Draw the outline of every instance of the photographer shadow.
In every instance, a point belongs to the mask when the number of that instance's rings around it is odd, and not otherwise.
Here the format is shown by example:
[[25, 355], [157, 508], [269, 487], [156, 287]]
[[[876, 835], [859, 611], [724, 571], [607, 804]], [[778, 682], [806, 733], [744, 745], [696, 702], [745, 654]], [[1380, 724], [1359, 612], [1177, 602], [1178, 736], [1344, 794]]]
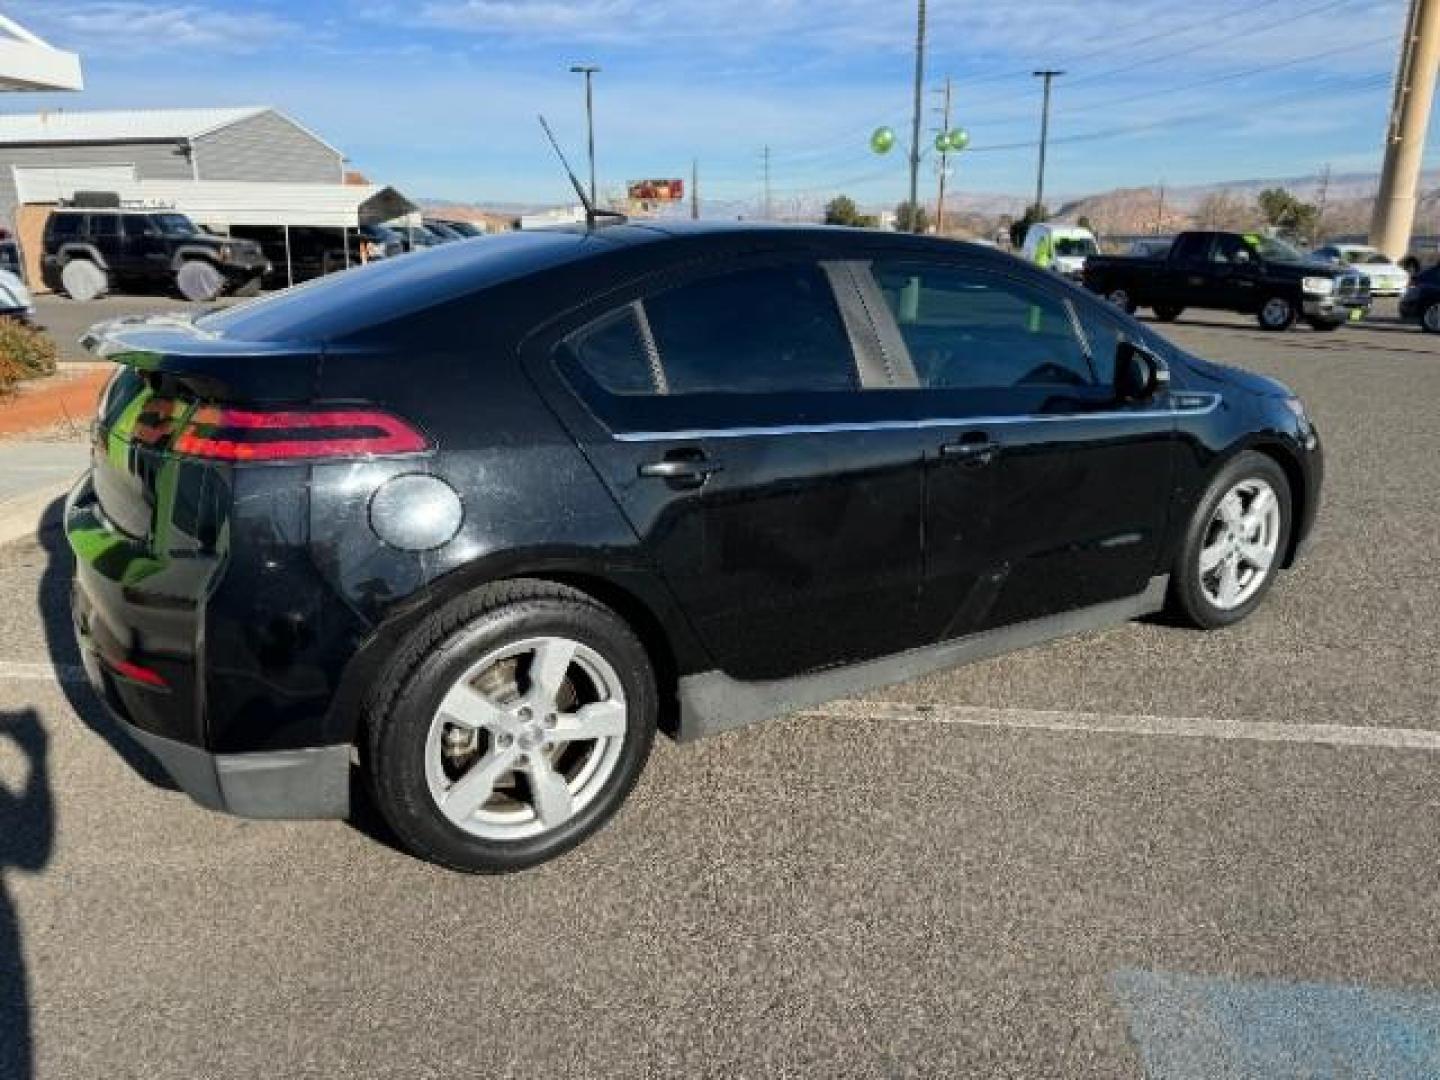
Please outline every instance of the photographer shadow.
[[28, 1080], [35, 1074], [29, 986], [24, 962], [22, 932], [16, 906], [9, 892], [9, 871], [39, 872], [49, 863], [54, 844], [55, 820], [48, 765], [48, 737], [35, 710], [0, 710], [0, 762], [17, 750], [24, 762], [26, 779], [17, 790], [0, 779], [0, 1077]]

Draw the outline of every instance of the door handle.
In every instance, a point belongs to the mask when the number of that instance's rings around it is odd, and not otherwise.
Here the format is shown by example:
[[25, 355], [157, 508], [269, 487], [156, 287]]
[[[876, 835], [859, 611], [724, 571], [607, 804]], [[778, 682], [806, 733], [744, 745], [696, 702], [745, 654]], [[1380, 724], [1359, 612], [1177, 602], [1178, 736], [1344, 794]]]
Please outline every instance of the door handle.
[[641, 464], [638, 469], [639, 476], [663, 479], [678, 486], [700, 486], [715, 472], [721, 471], [722, 465], [698, 453], [684, 454], [675, 453], [659, 461]]
[[939, 451], [943, 457], [959, 461], [967, 467], [979, 468], [988, 465], [995, 460], [1000, 448], [999, 444], [993, 440], [984, 432], [970, 432], [953, 441], [942, 444]]

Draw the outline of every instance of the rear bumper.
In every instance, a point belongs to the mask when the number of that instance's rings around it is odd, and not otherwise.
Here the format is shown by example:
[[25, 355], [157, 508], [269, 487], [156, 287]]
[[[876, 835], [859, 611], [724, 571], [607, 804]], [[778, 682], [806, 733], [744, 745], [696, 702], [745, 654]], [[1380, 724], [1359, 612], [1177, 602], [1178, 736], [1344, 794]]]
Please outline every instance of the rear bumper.
[[[315, 720], [286, 728], [296, 742], [275, 746], [265, 722], [285, 717], [284, 672], [247, 672], [226, 682], [205, 663], [203, 641], [215, 631], [206, 625], [205, 608], [218, 579], [201, 558], [184, 559], [145, 575], [156, 560], [107, 528], [96, 503], [92, 482], [88, 474], [71, 490], [63, 524], [76, 559], [72, 606], [73, 624], [89, 683], [130, 737], [154, 755], [178, 785], [204, 807], [245, 817], [281, 819], [334, 818], [348, 815], [352, 746], [323, 737], [318, 710], [308, 712]], [[246, 700], [245, 686], [266, 684], [271, 693], [264, 701]], [[225, 667], [242, 661], [243, 650], [229, 646]]]

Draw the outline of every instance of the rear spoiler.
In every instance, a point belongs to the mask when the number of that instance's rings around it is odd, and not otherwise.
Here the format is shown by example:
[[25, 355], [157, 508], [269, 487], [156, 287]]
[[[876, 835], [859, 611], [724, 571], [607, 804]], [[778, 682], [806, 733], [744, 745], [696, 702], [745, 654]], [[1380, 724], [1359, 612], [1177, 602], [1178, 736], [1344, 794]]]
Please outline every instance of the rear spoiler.
[[79, 339], [82, 346], [99, 357], [121, 364], [153, 378], [157, 390], [166, 384], [183, 387], [201, 398], [226, 401], [240, 400], [260, 404], [310, 401], [316, 392], [324, 348], [317, 342], [282, 342], [233, 339], [196, 325], [192, 318], [176, 314], [118, 318], [96, 324]]

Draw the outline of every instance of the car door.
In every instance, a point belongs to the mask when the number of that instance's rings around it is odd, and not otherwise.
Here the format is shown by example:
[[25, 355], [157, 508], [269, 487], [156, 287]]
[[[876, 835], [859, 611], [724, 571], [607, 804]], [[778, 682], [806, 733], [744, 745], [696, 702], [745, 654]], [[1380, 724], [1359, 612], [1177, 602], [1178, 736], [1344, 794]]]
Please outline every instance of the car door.
[[1166, 270], [1161, 276], [1160, 287], [1155, 300], [1159, 303], [1181, 307], [1210, 307], [1210, 271], [1209, 256], [1215, 234], [1191, 232], [1178, 237], [1165, 264]]
[[130, 214], [123, 217], [125, 256], [127, 264], [132, 267], [136, 276], [151, 282], [170, 279], [170, 260], [164, 240], [157, 226], [148, 214]]
[[1259, 310], [1261, 296], [1261, 263], [1258, 253], [1240, 236], [1229, 234], [1218, 234], [1209, 254], [1210, 268], [1204, 293], [1204, 306], [1222, 310], [1246, 312]]
[[[778, 678], [888, 653], [916, 644], [921, 562], [923, 455], [904, 395], [865, 393], [863, 386], [885, 378], [873, 340], [858, 341], [868, 360], [857, 357], [857, 335], [873, 334], [866, 316], [851, 301], [843, 269], [822, 266], [815, 258], [756, 256], [709, 264], [619, 297], [603, 313], [536, 345], [569, 388], [556, 408], [611, 492], [718, 667], [740, 679]], [[832, 280], [848, 292], [843, 314]]]
[[1156, 573], [1168, 512], [1176, 424], [1166, 394], [1142, 403], [1119, 402], [1114, 387], [1114, 356], [1127, 326], [1081, 293], [1054, 285], [1041, 276], [949, 259], [874, 259], [870, 270], [885, 301], [877, 309], [903, 347], [902, 365], [913, 372], [918, 423], [926, 435], [926, 537], [922, 624], [939, 640], [1142, 593]]
[[122, 235], [120, 229], [120, 215], [112, 213], [100, 213], [92, 212], [88, 217], [88, 239], [100, 254], [116, 279], [124, 280], [132, 276], [124, 256]]

